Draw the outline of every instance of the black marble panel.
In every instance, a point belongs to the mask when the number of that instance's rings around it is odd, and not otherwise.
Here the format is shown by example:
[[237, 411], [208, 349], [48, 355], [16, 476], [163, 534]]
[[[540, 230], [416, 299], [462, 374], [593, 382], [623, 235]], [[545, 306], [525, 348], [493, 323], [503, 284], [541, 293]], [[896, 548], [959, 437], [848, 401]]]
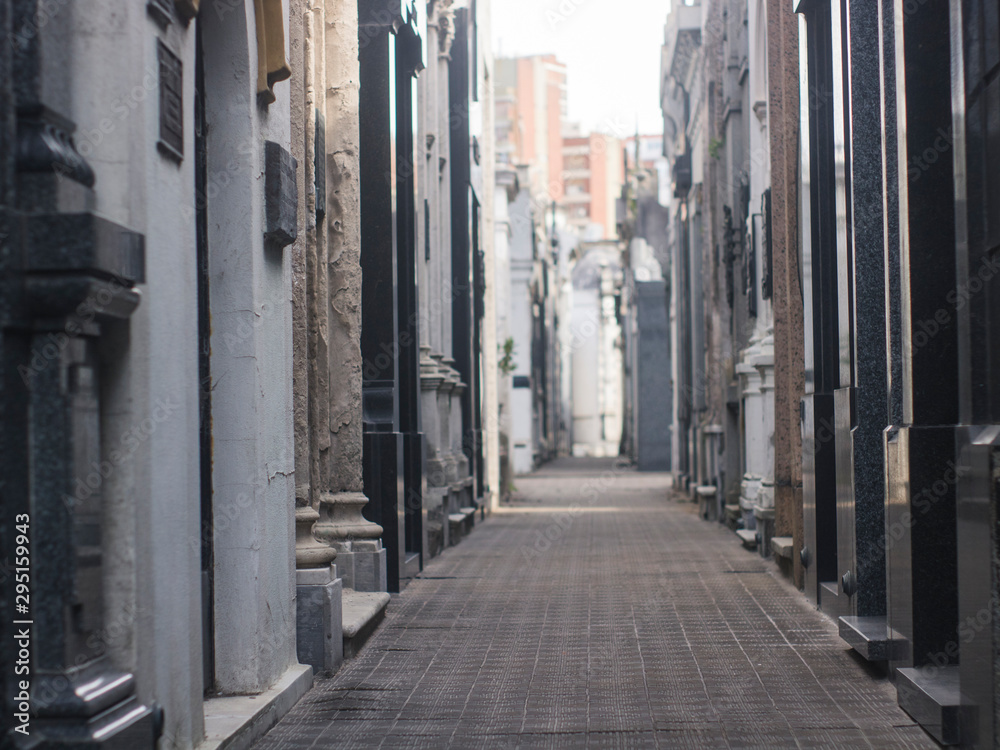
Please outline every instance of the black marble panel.
[[997, 489], [993, 477], [1000, 466], [1000, 427], [959, 427], [956, 444], [957, 464], [960, 475], [957, 490], [957, 530], [959, 595], [958, 632], [961, 692], [967, 704], [961, 734], [964, 741], [977, 747], [993, 747], [996, 734], [996, 722], [1000, 719], [994, 712], [996, 684], [995, 659], [996, 645], [1000, 640], [1000, 601], [995, 594], [1000, 588], [1000, 547], [997, 535], [999, 526]]
[[[834, 422], [834, 400], [832, 394], [807, 394], [802, 400], [802, 451], [804, 535], [802, 556], [804, 567], [806, 596], [818, 604], [822, 601], [821, 584], [835, 582], [838, 577], [837, 548], [836, 477], [835, 427]], [[827, 599], [832, 595], [828, 590]]]
[[392, 431], [368, 431], [367, 426], [363, 436], [363, 475], [364, 493], [369, 499], [362, 512], [365, 518], [383, 527], [382, 543], [386, 551], [387, 587], [390, 592], [399, 592], [401, 567], [405, 561], [405, 490], [404, 437], [401, 433]]
[[184, 149], [183, 64], [179, 57], [160, 40], [157, 40], [157, 55], [159, 71], [159, 139], [158, 146], [162, 153], [178, 161], [183, 158]]
[[851, 521], [852, 550], [842, 550], [841, 574], [853, 571], [857, 587], [852, 610], [859, 616], [885, 615], [885, 594], [884, 527], [884, 483], [883, 432], [889, 422], [886, 337], [885, 240], [883, 202], [882, 95], [879, 53], [879, 13], [877, 5], [851, 6], [849, 31], [851, 76], [850, 128], [852, 223], [853, 315], [854, 371], [850, 419], [852, 464]]
[[958, 662], [958, 598], [956, 520], [956, 487], [961, 478], [955, 459], [955, 429], [951, 427], [903, 427], [891, 433], [889, 448], [889, 488], [886, 534], [886, 557], [888, 569], [888, 624], [909, 647], [909, 654], [901, 650], [897, 661], [891, 666], [944, 666]]
[[297, 236], [297, 218], [298, 196], [296, 176], [297, 162], [293, 156], [279, 144], [271, 141], [265, 141], [265, 240], [273, 247], [284, 247], [294, 242]]

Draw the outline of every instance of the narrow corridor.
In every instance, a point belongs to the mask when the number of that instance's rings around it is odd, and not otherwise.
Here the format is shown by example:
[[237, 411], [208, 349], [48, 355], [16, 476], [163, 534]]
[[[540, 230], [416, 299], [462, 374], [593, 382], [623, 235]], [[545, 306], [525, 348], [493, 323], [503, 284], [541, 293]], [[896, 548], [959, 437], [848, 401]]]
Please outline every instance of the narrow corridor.
[[772, 563], [743, 550], [729, 530], [698, 519], [691, 504], [671, 501], [667, 474], [640, 474], [606, 459], [561, 459], [529, 477], [518, 478], [515, 499], [477, 528], [466, 542], [440, 555], [390, 605], [386, 620], [361, 653], [331, 679], [321, 680], [256, 746], [256, 750], [315, 748], [864, 748], [932, 748], [937, 746], [897, 705], [893, 686], [872, 676], [837, 635], [836, 628], [782, 578]]

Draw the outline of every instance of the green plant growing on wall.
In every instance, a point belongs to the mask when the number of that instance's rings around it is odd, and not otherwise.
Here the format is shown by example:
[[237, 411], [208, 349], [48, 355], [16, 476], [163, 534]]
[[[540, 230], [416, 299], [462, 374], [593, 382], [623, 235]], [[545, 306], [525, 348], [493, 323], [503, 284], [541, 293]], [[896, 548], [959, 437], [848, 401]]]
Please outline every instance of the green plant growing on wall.
[[516, 368], [516, 364], [513, 360], [515, 349], [515, 343], [512, 337], [508, 337], [499, 348], [502, 354], [498, 363], [499, 368], [503, 374], [508, 375], [512, 373]]
[[717, 138], [711, 138], [708, 147], [709, 156], [713, 159], [718, 159], [720, 155], [721, 149], [724, 145], [725, 141]]

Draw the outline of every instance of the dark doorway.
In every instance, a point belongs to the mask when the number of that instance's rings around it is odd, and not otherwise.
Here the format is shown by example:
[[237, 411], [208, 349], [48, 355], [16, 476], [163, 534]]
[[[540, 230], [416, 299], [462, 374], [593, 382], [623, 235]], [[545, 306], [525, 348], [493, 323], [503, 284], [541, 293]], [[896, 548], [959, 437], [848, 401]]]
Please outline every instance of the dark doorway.
[[473, 194], [471, 222], [473, 269], [474, 319], [473, 323], [474, 389], [473, 413], [474, 417], [474, 464], [477, 505], [485, 496], [485, 469], [483, 445], [483, 370], [484, 366], [482, 340], [482, 329], [485, 316], [485, 255], [480, 239], [480, 203]]
[[201, 28], [199, 23], [196, 30], [195, 121], [195, 167], [196, 243], [198, 322], [199, 413], [201, 552], [202, 633], [203, 649], [203, 687], [206, 694], [214, 688], [214, 624], [212, 454], [212, 421], [211, 400], [212, 386], [210, 366], [211, 342], [207, 205], [207, 126], [205, 114], [205, 79]]

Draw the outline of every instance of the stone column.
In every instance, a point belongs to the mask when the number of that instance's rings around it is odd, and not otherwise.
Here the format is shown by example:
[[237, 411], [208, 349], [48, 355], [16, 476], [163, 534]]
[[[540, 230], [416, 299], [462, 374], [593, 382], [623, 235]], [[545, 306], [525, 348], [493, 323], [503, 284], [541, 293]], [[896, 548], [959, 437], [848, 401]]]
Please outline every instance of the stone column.
[[771, 556], [771, 538], [774, 534], [775, 518], [774, 491], [774, 355], [773, 336], [768, 332], [758, 345], [759, 351], [751, 361], [751, 365], [756, 368], [759, 376], [762, 410], [761, 421], [757, 427], [759, 444], [758, 448], [760, 463], [760, 483], [754, 508], [754, 512], [759, 530], [759, 553], [765, 557]]
[[305, 0], [292, 0], [290, 15], [291, 105], [292, 133], [301, 135], [291, 143], [294, 157], [304, 167], [298, 171], [300, 204], [304, 214], [298, 218], [306, 229], [292, 247], [293, 323], [293, 388], [296, 470], [296, 640], [298, 661], [312, 666], [318, 672], [336, 670], [343, 661], [342, 615], [342, 581], [337, 576], [336, 549], [316, 539], [312, 529], [320, 517], [317, 509], [320, 489], [324, 486], [330, 470], [325, 460], [329, 453], [329, 380], [327, 346], [329, 323], [326, 265], [325, 188], [325, 163], [315, 157], [325, 151], [325, 102], [322, 98], [325, 46], [322, 42], [325, 17], [324, 4]]
[[345, 587], [363, 591], [385, 591], [385, 554], [381, 544], [381, 527], [366, 520], [360, 513], [367, 501], [362, 480], [361, 323], [359, 112], [358, 10], [356, 0], [326, 0], [321, 43], [325, 46], [324, 86], [326, 194], [325, 198], [326, 266], [317, 270], [325, 276], [330, 292], [324, 306], [329, 316], [326, 365], [330, 384], [327, 412], [329, 416], [329, 454], [323, 463], [328, 472], [324, 491], [317, 495], [319, 519], [313, 530], [318, 538], [336, 549]]
[[444, 464], [446, 452], [441, 440], [441, 422], [438, 404], [438, 394], [444, 380], [444, 375], [440, 370], [438, 363], [430, 354], [430, 346], [421, 346], [421, 390], [423, 402], [422, 416], [424, 432], [427, 440], [426, 466], [427, 486], [423, 503], [427, 514], [427, 547], [425, 551], [425, 560], [438, 554], [445, 544], [445, 499], [447, 495], [446, 469]]
[[772, 196], [771, 232], [773, 290], [775, 411], [774, 438], [775, 529], [776, 535], [793, 536], [794, 583], [801, 587], [803, 583], [802, 565], [799, 553], [803, 543], [802, 490], [802, 458], [800, 404], [804, 389], [803, 358], [802, 300], [800, 285], [798, 221], [799, 199], [799, 70], [798, 47], [799, 22], [790, 5], [780, 0], [767, 0], [768, 131]]
[[761, 374], [753, 364], [760, 352], [759, 343], [752, 341], [751, 346], [744, 350], [741, 361], [735, 368], [740, 378], [740, 387], [743, 404], [743, 420], [745, 427], [745, 463], [740, 492], [740, 509], [745, 529], [752, 530], [757, 528], [757, 517], [755, 513], [761, 482], [761, 467], [763, 460], [761, 453], [760, 426], [763, 419], [763, 401], [761, 387]]

